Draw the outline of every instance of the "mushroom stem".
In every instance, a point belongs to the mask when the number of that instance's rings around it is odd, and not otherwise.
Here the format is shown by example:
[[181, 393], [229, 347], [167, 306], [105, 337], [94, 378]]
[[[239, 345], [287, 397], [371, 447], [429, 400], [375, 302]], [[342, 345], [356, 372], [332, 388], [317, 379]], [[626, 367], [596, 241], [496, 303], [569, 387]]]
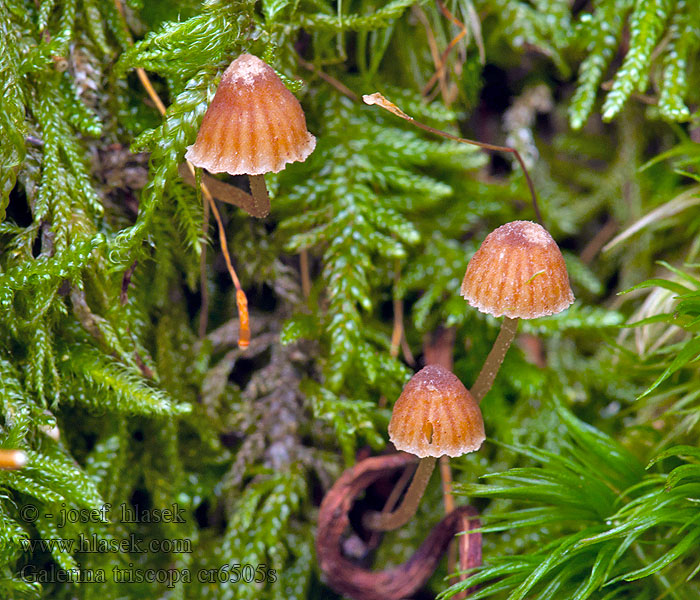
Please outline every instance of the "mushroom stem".
[[502, 363], [509, 348], [515, 336], [519, 322], [519, 318], [514, 318], [505, 317], [496, 340], [474, 384], [470, 391], [476, 402], [480, 402], [491, 388]]
[[377, 531], [388, 531], [396, 529], [407, 523], [415, 514], [421, 499], [429, 481], [436, 463], [436, 457], [423, 457], [420, 461], [409, 487], [405, 494], [402, 502], [395, 511], [388, 513], [372, 511], [365, 514], [364, 519], [364, 525], [370, 529]]
[[267, 207], [269, 213], [270, 200], [264, 177], [264, 175], [248, 175], [249, 179], [251, 194], [256, 208]]

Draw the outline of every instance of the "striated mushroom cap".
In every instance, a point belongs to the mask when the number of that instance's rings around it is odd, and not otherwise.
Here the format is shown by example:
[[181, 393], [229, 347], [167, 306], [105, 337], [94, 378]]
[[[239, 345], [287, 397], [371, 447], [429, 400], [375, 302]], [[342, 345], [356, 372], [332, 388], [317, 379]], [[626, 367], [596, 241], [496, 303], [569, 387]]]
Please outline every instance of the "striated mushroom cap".
[[488, 235], [468, 264], [461, 288], [461, 294], [470, 305], [485, 313], [498, 317], [504, 315], [511, 318], [530, 319], [558, 313], [569, 307], [574, 301], [564, 260], [556, 243], [548, 232], [540, 225], [529, 221], [514, 221], [498, 228]]
[[224, 172], [234, 175], [244, 174], [257, 175], [269, 172], [280, 172], [289, 162], [304, 161], [315, 147], [316, 138], [308, 132], [304, 114], [300, 104], [270, 66], [255, 56], [248, 54], [243, 54], [234, 60], [224, 73], [215, 95], [204, 116], [195, 144], [188, 147], [185, 157], [188, 161], [213, 173]]
[[390, 439], [398, 450], [409, 452], [420, 457], [448, 455], [454, 457], [478, 450], [485, 438], [483, 419], [478, 405], [469, 392], [457, 377], [450, 371], [438, 365], [428, 365], [413, 376], [406, 385], [395, 404], [388, 429]]

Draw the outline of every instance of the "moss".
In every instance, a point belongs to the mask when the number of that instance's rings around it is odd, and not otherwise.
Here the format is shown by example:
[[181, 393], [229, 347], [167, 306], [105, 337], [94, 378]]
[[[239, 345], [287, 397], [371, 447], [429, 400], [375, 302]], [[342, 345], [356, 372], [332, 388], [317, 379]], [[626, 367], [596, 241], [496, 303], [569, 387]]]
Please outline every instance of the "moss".
[[[531, 165], [546, 225], [563, 249], [578, 302], [564, 314], [526, 323], [482, 409], [491, 442], [477, 456], [453, 461], [458, 488], [481, 508], [486, 524], [481, 598], [698, 597], [694, 552], [700, 532], [692, 505], [700, 480], [697, 463], [700, 286], [698, 260], [697, 34], [700, 12], [691, 0], [556, 2], [533, 0], [294, 2], [287, 0], [186, 1], [4, 0], [0, 13], [0, 447], [24, 449], [30, 460], [24, 470], [0, 472], [0, 598], [328, 598], [313, 553], [314, 518], [321, 495], [358, 454], [385, 447], [388, 409], [421, 357], [422, 338], [442, 326], [456, 327], [455, 371], [466, 384], [473, 383], [499, 325], [468, 307], [457, 293], [468, 260], [488, 232], [508, 221], [532, 218], [528, 191], [517, 162], [425, 134], [357, 98], [378, 90], [418, 120], [487, 142], [514, 144]], [[196, 191], [179, 178], [178, 169], [225, 67], [244, 50], [267, 60], [301, 101], [319, 146], [308, 160], [267, 178], [273, 201], [270, 217], [257, 221], [231, 205], [221, 205], [231, 251], [250, 305], [253, 340], [246, 354], [236, 348], [237, 307], [216, 239]], [[35, 541], [95, 539], [119, 542], [132, 536], [160, 543], [160, 550], [81, 553], [63, 544], [35, 545]], [[398, 542], [381, 548], [376, 567], [403, 556], [424, 537], [434, 516], [425, 512]], [[105, 583], [34, 581], [24, 575], [79, 566], [85, 574], [105, 570]], [[125, 522], [124, 510], [166, 509], [175, 504], [181, 521]], [[168, 110], [161, 119], [135, 71], [144, 68]], [[86, 518], [59, 527], [56, 514], [90, 515], [109, 503], [111, 522]], [[235, 564], [261, 566], [258, 582], [234, 581]], [[135, 580], [149, 569], [172, 575], [167, 582]], [[309, 261], [310, 288], [301, 289], [300, 253]], [[403, 308], [404, 343], [396, 338], [395, 307]], [[162, 541], [189, 540], [191, 552]], [[444, 51], [444, 69], [436, 76], [435, 61]], [[435, 576], [433, 593], [449, 586]]]

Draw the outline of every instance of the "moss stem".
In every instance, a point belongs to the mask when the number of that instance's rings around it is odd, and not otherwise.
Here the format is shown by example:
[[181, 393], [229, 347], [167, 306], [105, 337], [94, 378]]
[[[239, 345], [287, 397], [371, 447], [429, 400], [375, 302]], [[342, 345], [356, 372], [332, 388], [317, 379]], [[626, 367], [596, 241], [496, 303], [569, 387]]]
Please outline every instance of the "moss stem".
[[477, 402], [481, 401], [491, 388], [502, 363], [509, 348], [515, 336], [517, 330], [519, 318], [513, 319], [506, 316], [502, 323], [500, 331], [494, 344], [471, 390], [471, 394]]
[[396, 529], [407, 523], [415, 514], [418, 506], [432, 474], [436, 463], [436, 457], [425, 457], [420, 460], [414, 476], [402, 502], [396, 510], [390, 513], [372, 511], [365, 514], [364, 521], [365, 526], [376, 531], [388, 531]]

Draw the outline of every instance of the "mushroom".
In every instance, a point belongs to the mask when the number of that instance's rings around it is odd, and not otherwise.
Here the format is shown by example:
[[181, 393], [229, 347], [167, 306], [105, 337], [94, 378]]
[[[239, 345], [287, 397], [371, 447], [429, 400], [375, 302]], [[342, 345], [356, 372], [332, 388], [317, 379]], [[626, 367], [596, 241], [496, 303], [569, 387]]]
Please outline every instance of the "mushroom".
[[531, 319], [558, 313], [569, 307], [574, 301], [564, 260], [556, 243], [548, 232], [541, 225], [527, 221], [514, 221], [498, 228], [488, 235], [468, 264], [461, 288], [461, 294], [471, 305], [480, 311], [497, 317], [505, 316], [500, 332], [471, 391], [476, 402], [480, 402], [490, 389], [507, 352], [515, 336], [519, 319]]
[[23, 468], [28, 462], [28, 456], [24, 451], [16, 449], [0, 449], [0, 469], [7, 470], [13, 470]]
[[287, 88], [271, 67], [254, 55], [243, 54], [232, 62], [223, 75], [214, 97], [205, 114], [194, 145], [188, 147], [185, 158], [197, 167], [202, 167], [213, 173], [227, 172], [232, 175], [249, 175], [252, 198], [262, 204], [264, 216], [269, 212], [269, 199], [263, 173], [280, 172], [289, 162], [304, 161], [315, 148], [316, 138], [307, 131], [304, 113], [299, 102]]
[[409, 380], [395, 404], [388, 430], [390, 439], [396, 448], [418, 456], [420, 460], [414, 476], [401, 504], [393, 513], [367, 512], [364, 523], [371, 529], [385, 531], [395, 529], [408, 522], [415, 513], [421, 498], [426, 488], [438, 457], [445, 455], [455, 457], [478, 450], [485, 438], [483, 419], [478, 404], [458, 378], [450, 371], [438, 365], [430, 365], [423, 368]]

